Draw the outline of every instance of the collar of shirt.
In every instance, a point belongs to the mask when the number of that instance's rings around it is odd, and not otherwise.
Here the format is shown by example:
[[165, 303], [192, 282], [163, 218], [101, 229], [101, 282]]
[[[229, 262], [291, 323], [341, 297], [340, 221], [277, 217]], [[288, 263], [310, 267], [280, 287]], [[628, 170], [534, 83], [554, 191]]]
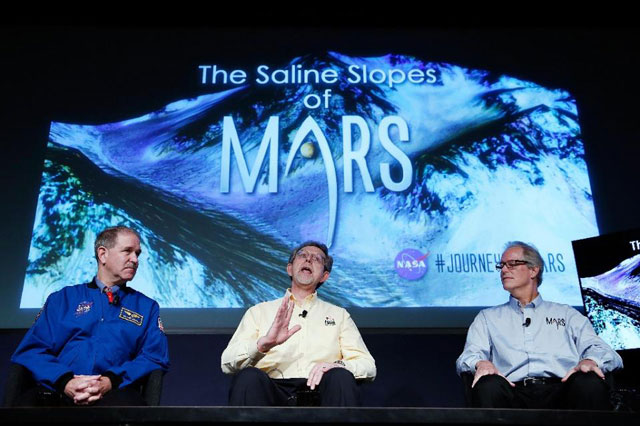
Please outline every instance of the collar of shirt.
[[516, 312], [520, 313], [522, 312], [522, 308], [524, 308], [528, 306], [532, 306], [534, 309], [540, 307], [544, 301], [543, 300], [540, 294], [538, 294], [538, 295], [535, 299], [525, 306], [520, 307], [520, 302], [515, 298], [511, 295], [509, 299], [509, 304]]
[[287, 295], [289, 299], [289, 300], [293, 300], [295, 304], [303, 308], [307, 309], [311, 307], [316, 303], [317, 299], [317, 291], [307, 296], [304, 300], [300, 301], [296, 299], [294, 295], [292, 294], [291, 289], [287, 289]]
[[[95, 280], [96, 284], [102, 293], [106, 292], [105, 291], [105, 288], [107, 288], [106, 284], [105, 284], [100, 280], [96, 277]], [[111, 287], [111, 292], [114, 293], [115, 293], [121, 288], [117, 285], [115, 285]]]

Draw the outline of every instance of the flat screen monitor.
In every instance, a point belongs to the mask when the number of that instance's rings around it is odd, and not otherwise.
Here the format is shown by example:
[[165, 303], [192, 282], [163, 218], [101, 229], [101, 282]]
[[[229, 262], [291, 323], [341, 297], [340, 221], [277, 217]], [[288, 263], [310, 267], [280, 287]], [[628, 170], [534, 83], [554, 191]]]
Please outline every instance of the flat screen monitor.
[[586, 313], [598, 335], [616, 350], [640, 349], [640, 229], [627, 231], [574, 241], [573, 243], [582, 296]]
[[[157, 110], [146, 110], [119, 122], [51, 122], [20, 308], [39, 309], [50, 293], [70, 284], [87, 282], [96, 272], [92, 242], [103, 227], [129, 225], [141, 234], [143, 252], [138, 273], [130, 285], [158, 301], [165, 312], [178, 312], [185, 327], [235, 326], [242, 311], [253, 304], [282, 296], [290, 281], [285, 269], [291, 248], [307, 239], [327, 243], [335, 260], [329, 281], [319, 290], [324, 300], [353, 309], [361, 327], [458, 326], [464, 324], [455, 309], [494, 305], [507, 300], [494, 267], [506, 242], [519, 239], [537, 245], [545, 258], [545, 298], [574, 305], [582, 303], [570, 241], [598, 234], [576, 99], [564, 88], [548, 87], [500, 73], [393, 53], [372, 57], [357, 57], [331, 51], [292, 58], [281, 65], [260, 62], [235, 68], [212, 61], [195, 65], [192, 72], [202, 94], [180, 97]], [[439, 312], [443, 319], [434, 323], [428, 312]]]

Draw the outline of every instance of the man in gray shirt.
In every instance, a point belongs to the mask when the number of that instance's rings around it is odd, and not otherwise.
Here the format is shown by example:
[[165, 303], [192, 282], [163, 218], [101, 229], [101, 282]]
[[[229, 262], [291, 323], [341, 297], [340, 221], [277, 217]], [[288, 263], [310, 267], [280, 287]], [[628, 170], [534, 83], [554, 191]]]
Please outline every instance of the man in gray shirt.
[[470, 326], [464, 350], [456, 362], [457, 373], [469, 372], [475, 375], [472, 384], [472, 404], [477, 407], [603, 409], [610, 409], [607, 384], [604, 380], [604, 373], [623, 367], [621, 357], [596, 335], [589, 321], [572, 307], [543, 300], [537, 290], [542, 282], [544, 263], [537, 249], [529, 244], [511, 241], [508, 245], [496, 267], [500, 272], [503, 288], [511, 294], [508, 303], [481, 311]]

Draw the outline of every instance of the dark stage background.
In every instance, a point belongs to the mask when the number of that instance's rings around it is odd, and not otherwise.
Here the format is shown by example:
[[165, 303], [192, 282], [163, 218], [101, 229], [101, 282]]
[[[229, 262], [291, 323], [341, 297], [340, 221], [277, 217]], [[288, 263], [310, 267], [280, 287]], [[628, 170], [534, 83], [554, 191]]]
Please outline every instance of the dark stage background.
[[[464, 403], [462, 384], [455, 372], [455, 360], [464, 346], [465, 334], [394, 333], [382, 332], [363, 336], [377, 364], [378, 376], [374, 382], [363, 384], [361, 388], [363, 404], [369, 407], [463, 407]], [[223, 374], [220, 368], [220, 355], [230, 339], [230, 334], [173, 334], [168, 336], [170, 349], [171, 367], [164, 379], [161, 405], [172, 406], [227, 406], [227, 398], [231, 377]], [[3, 397], [8, 365], [8, 359], [21, 339], [24, 332], [20, 330], [0, 332], [0, 402]]]

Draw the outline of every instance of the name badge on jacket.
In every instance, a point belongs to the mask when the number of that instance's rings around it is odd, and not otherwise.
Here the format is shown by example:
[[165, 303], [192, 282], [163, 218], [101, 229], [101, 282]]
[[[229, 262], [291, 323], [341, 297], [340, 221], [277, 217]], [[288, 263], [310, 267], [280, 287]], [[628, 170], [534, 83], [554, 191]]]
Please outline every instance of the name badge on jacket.
[[140, 314], [130, 310], [122, 306], [119, 316], [122, 319], [130, 322], [137, 325], [137, 326], [141, 326], [143, 322], [143, 315]]

